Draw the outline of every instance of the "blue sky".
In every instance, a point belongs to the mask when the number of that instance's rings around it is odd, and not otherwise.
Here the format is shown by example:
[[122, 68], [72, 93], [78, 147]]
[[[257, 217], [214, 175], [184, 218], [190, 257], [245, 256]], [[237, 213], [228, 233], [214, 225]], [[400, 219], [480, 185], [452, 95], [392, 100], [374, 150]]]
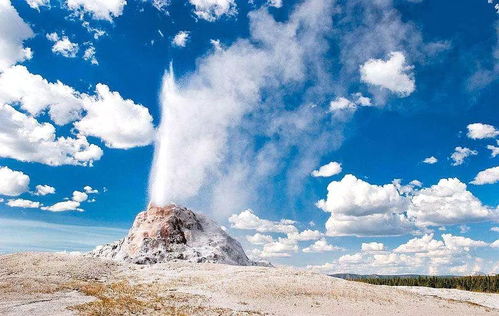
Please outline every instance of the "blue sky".
[[0, 0], [0, 105], [0, 253], [32, 249], [82, 251], [123, 236], [137, 214], [152, 200], [154, 204], [179, 203], [212, 216], [241, 242], [249, 255], [275, 263], [303, 266], [325, 272], [394, 273], [498, 273], [499, 137], [499, 107], [497, 97], [499, 6], [497, 1], [361, 0], [339, 1], [318, 0], [237, 2], [233, 0], [187, 1], [110, 1], [62, 0]]

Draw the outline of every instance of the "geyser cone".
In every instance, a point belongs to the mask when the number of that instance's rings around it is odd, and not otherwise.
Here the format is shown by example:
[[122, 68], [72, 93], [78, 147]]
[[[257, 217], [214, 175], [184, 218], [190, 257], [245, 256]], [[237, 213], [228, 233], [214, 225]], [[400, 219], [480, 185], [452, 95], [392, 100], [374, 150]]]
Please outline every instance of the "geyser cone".
[[237, 265], [256, 265], [256, 263], [249, 260], [240, 244], [226, 233], [218, 224], [204, 215], [192, 211], [186, 208], [171, 204], [163, 207], [159, 207], [149, 203], [147, 210], [138, 214], [127, 236], [123, 239], [113, 243], [97, 247], [90, 255], [141, 264], [148, 263], [157, 263], [175, 260], [184, 260], [192, 262], [207, 262]]

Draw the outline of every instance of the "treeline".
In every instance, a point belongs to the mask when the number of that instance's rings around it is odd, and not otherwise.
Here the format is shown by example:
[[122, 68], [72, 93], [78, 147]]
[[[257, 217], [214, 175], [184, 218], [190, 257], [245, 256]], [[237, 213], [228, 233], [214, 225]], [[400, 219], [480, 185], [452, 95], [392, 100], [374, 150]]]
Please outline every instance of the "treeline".
[[476, 276], [454, 277], [423, 276], [415, 277], [404, 277], [380, 278], [350, 279], [353, 281], [363, 282], [378, 285], [401, 286], [420, 286], [436, 288], [452, 288], [471, 291], [499, 293], [499, 275], [493, 276]]

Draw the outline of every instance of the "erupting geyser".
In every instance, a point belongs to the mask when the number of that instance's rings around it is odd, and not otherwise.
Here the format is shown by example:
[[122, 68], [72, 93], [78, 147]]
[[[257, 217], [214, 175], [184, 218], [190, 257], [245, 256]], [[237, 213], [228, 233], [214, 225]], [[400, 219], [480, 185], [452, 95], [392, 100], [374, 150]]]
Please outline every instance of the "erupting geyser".
[[[236, 121], [230, 119], [235, 112], [239, 113], [239, 108], [235, 107], [238, 111], [216, 111], [216, 105], [221, 103], [218, 95], [214, 100], [207, 97], [207, 86], [193, 79], [180, 93], [175, 83], [172, 65], [163, 78], [163, 86], [160, 99], [162, 119], [156, 136], [155, 151], [149, 186], [150, 200], [147, 210], [138, 214], [131, 229], [126, 237], [113, 243], [97, 247], [90, 255], [141, 264], [150, 263], [157, 263], [174, 260], [184, 260], [192, 262], [208, 262], [238, 265], [255, 265], [259, 264], [249, 260], [240, 244], [226, 233], [218, 224], [206, 216], [176, 205], [172, 201], [183, 201], [196, 195], [208, 172], [220, 159], [219, 154], [226, 138], [226, 127]], [[238, 102], [228, 102], [233, 105]]]

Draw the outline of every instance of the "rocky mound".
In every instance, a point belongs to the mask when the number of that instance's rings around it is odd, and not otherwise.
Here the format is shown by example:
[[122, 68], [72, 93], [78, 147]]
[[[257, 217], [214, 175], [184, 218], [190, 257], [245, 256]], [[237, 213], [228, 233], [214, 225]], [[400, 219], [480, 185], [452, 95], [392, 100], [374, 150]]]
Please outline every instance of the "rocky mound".
[[239, 242], [231, 237], [215, 222], [204, 215], [195, 213], [188, 209], [171, 204], [165, 207], [150, 206], [147, 210], [138, 214], [131, 229], [126, 237], [118, 241], [98, 247], [88, 254], [94, 257], [100, 257], [140, 264], [160, 263], [175, 260], [183, 260], [191, 262], [205, 262], [247, 266], [259, 264], [249, 260]]

